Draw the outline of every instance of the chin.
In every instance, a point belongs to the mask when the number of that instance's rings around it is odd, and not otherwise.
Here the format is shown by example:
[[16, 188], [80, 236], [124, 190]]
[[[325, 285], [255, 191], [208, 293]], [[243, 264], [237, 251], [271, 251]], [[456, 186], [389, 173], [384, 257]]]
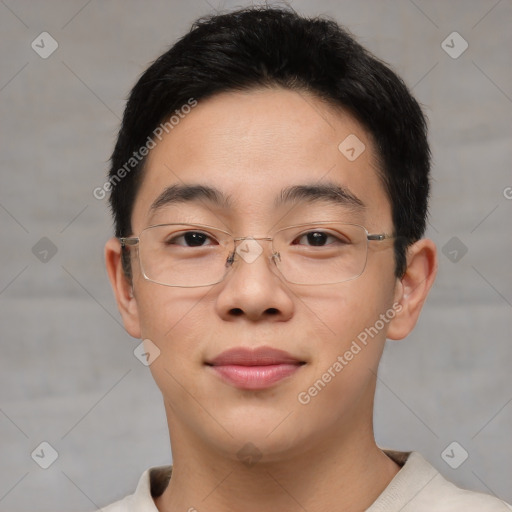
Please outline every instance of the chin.
[[234, 437], [222, 436], [223, 439], [209, 440], [224, 446], [224, 450], [231, 454], [238, 454], [240, 449], [254, 447], [264, 455], [264, 461], [285, 459], [305, 445], [314, 433], [314, 428], [299, 417], [296, 411], [288, 410], [281, 408], [271, 411], [267, 410], [266, 413], [259, 408], [256, 412], [247, 410], [235, 412], [232, 421], [227, 420], [222, 423]]
[[235, 438], [231, 439], [225, 444], [226, 439], [224, 438], [220, 451], [228, 458], [233, 459], [237, 459], [243, 462], [247, 460], [257, 461], [261, 463], [272, 463], [285, 461], [292, 458], [294, 455], [303, 450], [304, 443], [304, 439], [291, 429], [285, 429], [279, 434], [276, 432], [268, 436], [268, 431], [264, 432], [247, 426], [245, 430], [241, 429], [237, 431]]

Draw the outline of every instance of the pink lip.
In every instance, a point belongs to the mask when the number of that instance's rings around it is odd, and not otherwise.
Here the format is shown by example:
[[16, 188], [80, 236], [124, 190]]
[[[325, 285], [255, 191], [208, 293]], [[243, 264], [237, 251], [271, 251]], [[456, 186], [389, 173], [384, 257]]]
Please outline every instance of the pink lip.
[[251, 390], [264, 389], [289, 376], [296, 372], [304, 363], [286, 352], [268, 347], [261, 347], [256, 349], [236, 348], [225, 351], [212, 360], [206, 363], [225, 381], [239, 388]]

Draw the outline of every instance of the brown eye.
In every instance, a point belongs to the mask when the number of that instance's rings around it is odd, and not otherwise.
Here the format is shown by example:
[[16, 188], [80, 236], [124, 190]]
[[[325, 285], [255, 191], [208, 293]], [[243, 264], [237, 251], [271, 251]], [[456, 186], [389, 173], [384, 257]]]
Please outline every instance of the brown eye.
[[215, 241], [214, 239], [205, 233], [197, 231], [189, 231], [177, 236], [176, 235], [166, 240], [166, 245], [177, 245], [189, 247], [201, 247], [209, 244], [204, 243], [210, 240]]
[[294, 243], [299, 245], [303, 245], [317, 247], [322, 247], [339, 243], [341, 244], [348, 243], [348, 240], [323, 231], [310, 231], [299, 236]]

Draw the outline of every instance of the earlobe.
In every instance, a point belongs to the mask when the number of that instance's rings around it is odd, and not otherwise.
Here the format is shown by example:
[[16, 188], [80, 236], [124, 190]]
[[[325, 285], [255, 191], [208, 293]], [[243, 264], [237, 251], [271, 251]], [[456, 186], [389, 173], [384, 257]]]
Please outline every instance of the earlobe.
[[395, 292], [395, 302], [401, 305], [401, 310], [390, 323], [387, 334], [388, 338], [396, 340], [405, 338], [413, 329], [419, 317], [423, 305], [434, 281], [437, 271], [437, 252], [434, 242], [428, 239], [422, 239], [409, 246], [407, 253], [407, 269], [401, 279], [397, 281]]
[[136, 338], [141, 338], [137, 300], [134, 295], [132, 285], [126, 277], [123, 268], [121, 258], [121, 246], [119, 242], [116, 238], [112, 238], [105, 244], [105, 263], [110, 282], [116, 299], [117, 305], [122, 317], [125, 328], [130, 335]]

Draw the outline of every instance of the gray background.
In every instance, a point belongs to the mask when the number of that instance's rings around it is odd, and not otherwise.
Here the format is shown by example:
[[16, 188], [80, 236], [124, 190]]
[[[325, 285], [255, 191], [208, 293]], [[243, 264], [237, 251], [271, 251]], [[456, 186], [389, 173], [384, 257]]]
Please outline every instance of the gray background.
[[[122, 328], [103, 264], [103, 246], [113, 228], [105, 201], [94, 199], [92, 189], [102, 185], [126, 96], [140, 73], [202, 14], [249, 3], [204, 1], [0, 1], [0, 75], [1, 163], [0, 214], [1, 243], [0, 292], [1, 346], [0, 369], [0, 511], [85, 511], [111, 502], [133, 491], [144, 468], [171, 462], [166, 423], [160, 394], [147, 369], [132, 354], [139, 341], [131, 339]], [[429, 234], [440, 247], [440, 273], [416, 330], [406, 341], [389, 342], [381, 365], [375, 415], [377, 440], [382, 446], [418, 450], [447, 477], [460, 485], [494, 494], [512, 503], [512, 388], [510, 379], [512, 278], [510, 261], [512, 197], [511, 150], [512, 80], [512, 4], [509, 0], [455, 1], [322, 1], [293, 1], [293, 8], [304, 14], [329, 14], [350, 28], [362, 42], [402, 75], [426, 110], [430, 120], [434, 179]], [[44, 440], [58, 451], [58, 459], [45, 471], [34, 462], [30, 453]], [[470, 454], [458, 470], [447, 466], [440, 453], [455, 440]], [[30, 46], [42, 31], [48, 31], [60, 46], [48, 59], [42, 59]], [[470, 44], [459, 58], [449, 56], [440, 44], [455, 30]], [[50, 239], [58, 251], [44, 262], [35, 245], [43, 237]], [[460, 41], [447, 39], [454, 52], [461, 49]], [[460, 457], [462, 448], [455, 448], [454, 459]]]

